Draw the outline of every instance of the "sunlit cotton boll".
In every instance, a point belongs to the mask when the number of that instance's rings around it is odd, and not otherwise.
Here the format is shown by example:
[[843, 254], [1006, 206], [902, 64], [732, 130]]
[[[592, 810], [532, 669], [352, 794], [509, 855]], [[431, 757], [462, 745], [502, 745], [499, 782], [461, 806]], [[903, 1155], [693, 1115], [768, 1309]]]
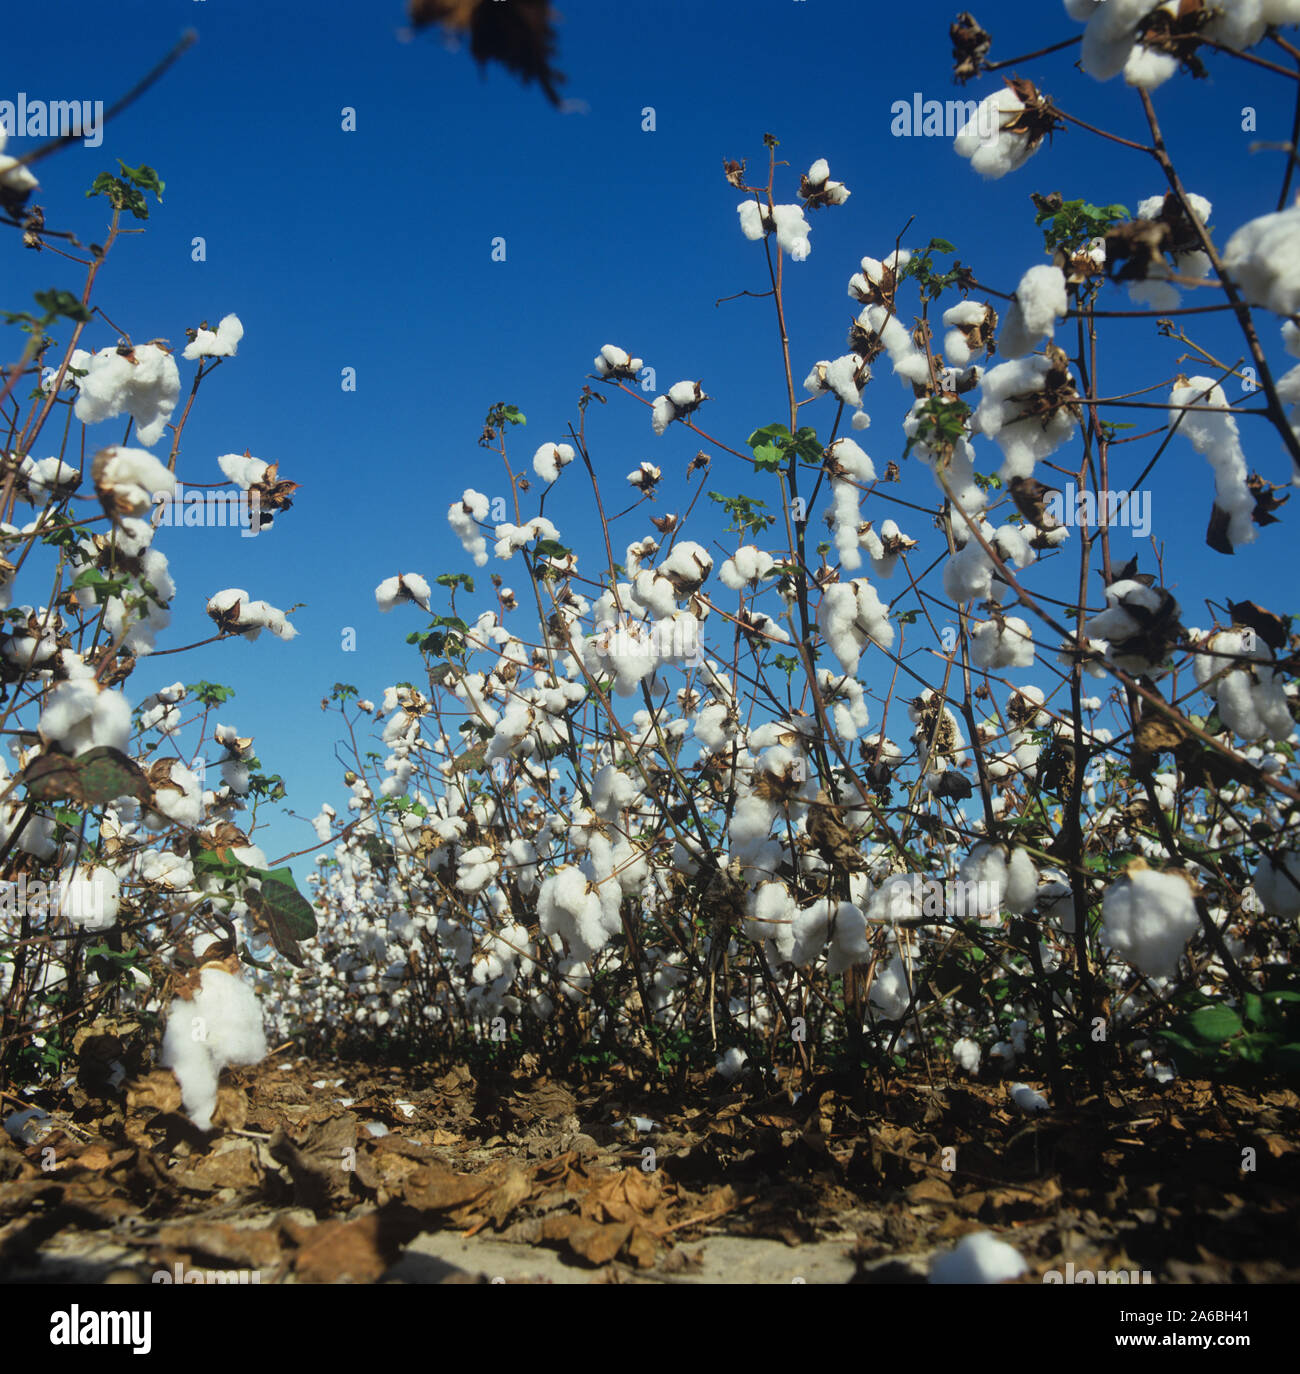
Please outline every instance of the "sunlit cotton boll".
[[102, 688], [92, 679], [59, 684], [47, 695], [37, 731], [45, 743], [65, 753], [79, 755], [93, 748], [104, 746], [122, 751], [126, 749], [131, 729], [130, 707], [125, 697], [119, 692]]
[[492, 504], [487, 496], [471, 488], [465, 490], [460, 500], [451, 505], [448, 512], [448, 522], [467, 553], [471, 556], [476, 566], [484, 566], [488, 560], [486, 540], [478, 527], [478, 522], [487, 519]]
[[1173, 977], [1188, 942], [1200, 927], [1192, 890], [1187, 881], [1175, 871], [1166, 872], [1130, 868], [1126, 875], [1107, 888], [1103, 897], [1103, 937], [1122, 957], [1148, 977]]
[[221, 319], [216, 330], [201, 328], [197, 330], [194, 340], [187, 345], [182, 355], [185, 360], [193, 360], [202, 357], [226, 357], [235, 355], [238, 345], [244, 334], [242, 323], [236, 315], [230, 313]]
[[143, 449], [111, 446], [97, 452], [92, 464], [92, 479], [99, 499], [105, 510], [117, 524], [131, 517], [142, 517], [150, 511], [155, 494], [175, 495], [176, 479], [158, 459]]
[[553, 483], [557, 480], [559, 472], [576, 458], [574, 449], [568, 444], [545, 443], [539, 447], [533, 456], [533, 467], [536, 474], [546, 483]]
[[861, 578], [845, 583], [835, 583], [825, 589], [818, 610], [818, 626], [846, 674], [855, 674], [863, 650], [868, 642], [873, 642], [885, 649], [892, 647], [895, 631], [888, 618], [889, 610], [866, 579]]
[[1012, 306], [1005, 316], [997, 342], [999, 352], [1004, 358], [1012, 359], [1029, 352], [1045, 339], [1053, 337], [1056, 322], [1066, 314], [1068, 304], [1065, 277], [1060, 268], [1049, 264], [1042, 264], [1030, 268], [1019, 281]]
[[1224, 266], [1253, 304], [1262, 305], [1282, 315], [1300, 314], [1300, 205], [1249, 221], [1231, 236], [1223, 253]]
[[79, 392], [74, 411], [79, 422], [89, 425], [127, 413], [135, 420], [135, 440], [150, 448], [162, 435], [179, 397], [180, 379], [175, 361], [166, 349], [151, 343], [121, 350], [116, 347], [103, 348], [93, 355], [79, 349], [73, 352], [70, 367], [84, 370], [88, 374], [77, 379]]
[[423, 608], [426, 612], [430, 610], [430, 600], [431, 590], [427, 581], [418, 574], [408, 573], [386, 579], [375, 590], [376, 601], [381, 612], [387, 613], [402, 602], [413, 602]]
[[976, 667], [988, 670], [998, 670], [1010, 667], [1030, 667], [1034, 661], [1034, 645], [1031, 629], [1025, 620], [1015, 617], [1008, 617], [1002, 621], [981, 622], [971, 627], [972, 659]]
[[1028, 136], [1003, 128], [1025, 107], [1021, 99], [1008, 87], [1003, 87], [983, 100], [973, 116], [955, 136], [954, 149], [960, 157], [969, 159], [973, 169], [985, 178], [997, 179], [1020, 167], [1042, 143], [1031, 143]]

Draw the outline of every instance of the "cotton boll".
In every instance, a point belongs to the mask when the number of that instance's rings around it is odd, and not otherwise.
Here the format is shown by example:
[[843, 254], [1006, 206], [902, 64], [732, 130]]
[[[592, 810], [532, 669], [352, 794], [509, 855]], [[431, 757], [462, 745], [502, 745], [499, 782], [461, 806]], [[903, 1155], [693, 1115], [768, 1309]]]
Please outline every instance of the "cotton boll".
[[1162, 872], [1154, 870], [1130, 868], [1126, 875], [1108, 887], [1103, 897], [1103, 938], [1124, 958], [1148, 977], [1173, 977], [1188, 942], [1201, 926], [1191, 887], [1177, 871]]
[[101, 745], [125, 752], [131, 731], [130, 706], [121, 692], [101, 688], [93, 679], [59, 684], [47, 693], [37, 732], [45, 744], [64, 753], [79, 755]]
[[236, 354], [238, 345], [244, 334], [242, 323], [236, 315], [229, 314], [222, 318], [215, 331], [205, 328], [198, 328], [194, 338], [183, 351], [183, 359], [192, 360], [202, 357], [228, 357]]
[[567, 444], [546, 443], [540, 446], [535, 453], [533, 459], [534, 472], [545, 482], [552, 483], [557, 480], [559, 471], [573, 461], [575, 456], [574, 448]]
[[742, 545], [731, 558], [727, 559], [719, 570], [719, 576], [724, 585], [733, 590], [740, 591], [771, 575], [775, 567], [775, 561], [772, 556], [752, 545]]
[[61, 880], [57, 895], [58, 910], [64, 914], [72, 926], [91, 931], [102, 931], [111, 928], [116, 922], [120, 904], [120, 887], [117, 875], [110, 868], [94, 867], [77, 871]]
[[427, 581], [417, 574], [404, 574], [384, 580], [375, 590], [376, 601], [381, 612], [387, 613], [402, 602], [413, 602], [423, 608], [426, 612], [430, 610], [430, 602], [431, 590]]
[[611, 380], [635, 380], [637, 373], [643, 368], [643, 359], [630, 357], [626, 351], [614, 345], [603, 345], [600, 353], [594, 361], [595, 369], [601, 377]]
[[[982, 399], [972, 419], [973, 430], [994, 439], [1003, 453], [1004, 462], [1000, 475], [1005, 484], [1015, 477], [1031, 478], [1035, 462], [1045, 459], [1070, 438], [1079, 424], [1078, 395], [1068, 365], [1062, 362], [1058, 351], [1050, 348], [1046, 355], [1035, 354], [1002, 364], [988, 371], [982, 379]], [[1056, 406], [1046, 418], [1039, 406], [1049, 393]]]
[[1291, 920], [1300, 915], [1300, 850], [1287, 850], [1278, 852], [1278, 862], [1267, 855], [1262, 856], [1255, 872], [1252, 883], [1260, 902], [1269, 915]]
[[131, 415], [136, 424], [135, 439], [147, 448], [157, 442], [173, 412], [180, 393], [179, 372], [170, 352], [155, 343], [132, 347], [126, 345], [105, 348], [92, 355], [80, 349], [74, 351], [69, 365], [88, 374], [77, 379], [79, 395], [73, 411], [80, 422], [89, 425], [126, 413]]
[[1057, 266], [1045, 264], [1030, 268], [1023, 276], [1017, 288], [1012, 308], [1008, 313], [998, 340], [999, 350], [1005, 358], [1014, 358], [1029, 352], [1043, 340], [1053, 338], [1055, 322], [1066, 314], [1068, 302], [1064, 273]]
[[[1256, 536], [1253, 514], [1256, 501], [1247, 484], [1247, 465], [1241, 446], [1237, 421], [1231, 414], [1216, 415], [1203, 410], [1183, 410], [1179, 408], [1188, 405], [1207, 406], [1227, 411], [1228, 403], [1223, 389], [1211, 378], [1198, 376], [1174, 387], [1170, 397], [1170, 425], [1178, 424], [1178, 432], [1188, 439], [1196, 450], [1207, 458], [1215, 472], [1216, 503], [1229, 517], [1227, 537], [1232, 546], [1253, 542]], [[1300, 239], [1295, 250], [1300, 252]]]
[[943, 351], [946, 359], [953, 367], [964, 368], [977, 356], [991, 351], [997, 316], [987, 304], [965, 300], [945, 311], [941, 320], [948, 331], [944, 336]]
[[129, 518], [143, 517], [152, 509], [154, 494], [174, 495], [176, 487], [175, 476], [151, 454], [142, 449], [111, 446], [97, 452], [92, 464], [92, 479], [101, 504], [117, 525]]
[[1265, 215], [1249, 222], [1231, 236], [1223, 253], [1224, 266], [1253, 304], [1265, 306], [1282, 315], [1300, 314], [1300, 207], [1294, 206], [1282, 211]]
[[954, 1061], [964, 1072], [973, 1077], [978, 1073], [981, 1057], [981, 1049], [977, 1042], [964, 1036], [952, 1044], [952, 1056]]
[[1027, 1265], [1017, 1251], [988, 1232], [979, 1232], [965, 1236], [954, 1250], [941, 1255], [932, 1261], [929, 1277], [930, 1284], [994, 1284], [1018, 1278], [1027, 1273]]
[[461, 500], [452, 504], [448, 512], [448, 521], [466, 551], [473, 559], [477, 566], [484, 566], [488, 560], [486, 541], [476, 524], [486, 519], [490, 509], [490, 498], [470, 488], [463, 493]]
[[1030, 667], [1034, 660], [1034, 647], [1031, 629], [1023, 619], [1009, 617], [1000, 622], [992, 621], [978, 623], [972, 627], [972, 658], [975, 666], [988, 670], [998, 670], [1009, 667]]
[[987, 179], [997, 179], [1020, 167], [1041, 145], [1041, 137], [1033, 138], [1004, 127], [1026, 108], [1020, 97], [1009, 87], [1003, 87], [984, 99], [971, 118], [956, 135], [953, 148], [959, 156], [969, 159], [973, 169]]
[[1030, 1115], [1036, 1115], [1047, 1111], [1051, 1108], [1048, 1100], [1040, 1093], [1025, 1084], [1012, 1084], [1009, 1089], [1009, 1093], [1015, 1105], [1022, 1111]]
[[226, 1065], [252, 1065], [265, 1058], [268, 1046], [262, 1022], [262, 1010], [252, 989], [235, 976], [214, 966], [201, 971], [199, 989], [191, 1001], [179, 998], [172, 1003], [164, 1035], [161, 1059], [162, 1066], [173, 1068], [180, 1083], [185, 1110], [199, 1130], [209, 1130], [216, 1103], [219, 1074]]
[[894, 629], [888, 618], [889, 609], [864, 577], [845, 583], [835, 583], [824, 590], [817, 614], [819, 628], [847, 675], [855, 675], [862, 651], [870, 641], [887, 650], [893, 645]]
[[869, 997], [870, 1003], [885, 1020], [897, 1020], [903, 1017], [911, 1001], [912, 996], [906, 964], [902, 956], [897, 953], [887, 965], [878, 966], [872, 982]]

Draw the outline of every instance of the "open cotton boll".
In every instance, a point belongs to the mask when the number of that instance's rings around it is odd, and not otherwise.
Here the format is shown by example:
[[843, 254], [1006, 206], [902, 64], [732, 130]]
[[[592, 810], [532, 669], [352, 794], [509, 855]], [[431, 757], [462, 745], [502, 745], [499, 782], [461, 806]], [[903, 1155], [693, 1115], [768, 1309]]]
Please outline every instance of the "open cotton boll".
[[869, 641], [886, 650], [894, 643], [894, 629], [888, 618], [889, 606], [881, 601], [875, 590], [864, 577], [845, 583], [835, 583], [824, 589], [817, 613], [818, 626], [846, 674], [855, 675], [861, 654]]
[[386, 614], [401, 602], [413, 602], [423, 608], [426, 612], [430, 610], [430, 600], [431, 590], [426, 580], [417, 574], [404, 574], [384, 580], [375, 590], [375, 597], [380, 610]]
[[1034, 648], [1032, 632], [1026, 621], [1016, 617], [1008, 617], [1001, 621], [980, 622], [972, 627], [972, 658], [975, 666], [987, 670], [998, 670], [1009, 667], [1030, 667], [1034, 661]]
[[614, 345], [607, 344], [602, 346], [600, 354], [594, 359], [594, 366], [600, 376], [607, 379], [633, 380], [644, 365], [642, 359], [630, 357], [626, 351]]
[[[39, 185], [38, 181], [25, 166], [18, 166], [16, 158], [4, 154], [0, 159], [0, 184], [19, 197], [24, 196]], [[0, 154], [7, 144], [8, 132], [0, 120]]]
[[1026, 1084], [1012, 1084], [1009, 1089], [1009, 1095], [1016, 1106], [1022, 1111], [1031, 1115], [1039, 1114], [1050, 1110], [1050, 1105], [1046, 1097]]
[[180, 393], [179, 371], [169, 351], [152, 342], [131, 348], [125, 345], [105, 348], [92, 355], [75, 349], [69, 365], [88, 374], [77, 379], [79, 395], [74, 408], [75, 417], [87, 426], [128, 412], [136, 424], [135, 439], [146, 447], [151, 447], [161, 437], [174, 409]]
[[1236, 280], [1251, 303], [1264, 306], [1282, 315], [1300, 314], [1300, 205], [1260, 217], [1242, 226], [1231, 236], [1223, 253], [1223, 263], [1229, 274]]
[[[1210, 462], [1215, 474], [1215, 502], [1228, 516], [1227, 539], [1234, 546], [1251, 542], [1257, 537], [1253, 518], [1255, 499], [1247, 484], [1248, 473], [1236, 419], [1230, 414], [1217, 415], [1204, 410], [1182, 410], [1185, 405], [1207, 406], [1227, 412], [1228, 401], [1222, 388], [1212, 378], [1197, 376], [1173, 388], [1170, 398], [1169, 422]], [[1300, 252], [1300, 239], [1295, 250]]]
[[872, 304], [865, 307], [858, 317], [857, 325], [868, 333], [877, 335], [888, 353], [895, 374], [904, 382], [915, 385], [924, 385], [931, 379], [929, 362], [924, 352], [918, 348], [910, 331], [884, 305]]
[[904, 1016], [912, 1000], [912, 995], [906, 963], [901, 954], [896, 954], [887, 965], [877, 967], [871, 986], [869, 1000], [871, 1004], [885, 1020], [897, 1020]]
[[953, 1043], [951, 1051], [953, 1060], [966, 1074], [973, 1076], [978, 1073], [981, 1060], [981, 1048], [977, 1042], [967, 1037], [962, 1037]]
[[75, 756], [97, 747], [108, 747], [125, 752], [131, 731], [130, 707], [123, 693], [101, 687], [93, 678], [60, 683], [48, 693], [38, 725], [38, 734], [47, 746]]
[[236, 355], [237, 347], [244, 334], [242, 323], [236, 315], [229, 314], [222, 318], [215, 331], [205, 328], [198, 329], [193, 340], [183, 351], [183, 359], [190, 360], [203, 357], [224, 357]]
[[1264, 909], [1269, 915], [1285, 918], [1300, 917], [1300, 851], [1292, 849], [1278, 852], [1279, 864], [1267, 855], [1262, 856], [1252, 880], [1253, 887]]
[[[1048, 457], [1071, 437], [1079, 422], [1078, 394], [1067, 363], [1062, 363], [1060, 351], [1049, 347], [1046, 355], [1034, 354], [999, 365], [982, 376], [981, 399], [972, 419], [972, 430], [995, 440], [1005, 457], [1000, 476], [1005, 484], [1015, 477], [1032, 478], [1035, 463]], [[1057, 404], [1046, 419], [1041, 410], [1042, 394], [1049, 392]]]
[[932, 1284], [994, 1284], [1018, 1278], [1027, 1272], [1026, 1262], [1014, 1248], [987, 1232], [966, 1235], [953, 1250], [939, 1256], [932, 1261], [928, 1281]]
[[533, 468], [537, 475], [546, 482], [553, 483], [557, 480], [559, 471], [574, 460], [575, 450], [568, 444], [545, 443], [536, 450], [533, 459]]
[[821, 361], [816, 364], [804, 382], [804, 389], [814, 394], [829, 391], [845, 404], [856, 407], [861, 405], [863, 387], [870, 377], [870, 370], [865, 360], [855, 353], [850, 353], [831, 361]]
[[91, 931], [100, 931], [110, 929], [116, 922], [120, 904], [120, 886], [117, 874], [111, 869], [103, 867], [82, 868], [60, 880], [57, 899], [58, 908], [72, 926]]
[[172, 1004], [164, 1034], [161, 1058], [162, 1066], [172, 1068], [181, 1086], [183, 1106], [193, 1123], [202, 1130], [209, 1130], [216, 1103], [219, 1074], [227, 1065], [253, 1065], [265, 1058], [268, 1047], [263, 1025], [261, 1007], [253, 990], [239, 978], [214, 966], [202, 969], [199, 988], [192, 1000], [177, 998]]
[[282, 639], [287, 640], [296, 636], [297, 631], [287, 620], [284, 613], [263, 600], [250, 600], [247, 592], [242, 589], [225, 589], [208, 600], [206, 611], [221, 633], [245, 635], [251, 642], [258, 639], [263, 628]]
[[771, 575], [776, 565], [772, 556], [753, 545], [743, 545], [719, 568], [719, 579], [730, 589], [740, 591]]
[[[1068, 306], [1065, 276], [1060, 268], [1048, 263], [1031, 267], [1021, 279], [997, 340], [999, 352], [1009, 360], [1029, 352], [1045, 339], [1053, 338], [1056, 321], [1065, 316]], [[958, 366], [965, 365], [953, 359]]]
[[942, 320], [948, 332], [944, 335], [943, 348], [944, 355], [949, 364], [958, 368], [964, 368], [977, 356], [991, 351], [997, 319], [996, 313], [987, 304], [965, 299], [944, 312]]
[[1188, 941], [1201, 928], [1191, 886], [1179, 872], [1130, 868], [1124, 877], [1109, 886], [1103, 896], [1103, 937], [1118, 953], [1147, 977], [1174, 977]]
[[142, 517], [151, 510], [154, 494], [175, 495], [176, 480], [173, 474], [151, 454], [144, 450], [119, 446], [111, 446], [99, 451], [92, 462], [92, 481], [105, 512], [117, 523], [129, 517]]
[[1004, 127], [1026, 108], [1020, 97], [1009, 87], [1003, 87], [983, 100], [971, 118], [957, 133], [953, 147], [958, 155], [969, 160], [973, 169], [986, 179], [997, 179], [1020, 167], [1041, 144], [1042, 140]]
[[732, 1047], [726, 1050], [723, 1054], [715, 1063], [715, 1072], [720, 1076], [728, 1081], [734, 1081], [741, 1073], [748, 1059], [747, 1053], [738, 1047]]
[[448, 521], [466, 551], [473, 559], [477, 567], [485, 565], [488, 560], [486, 540], [476, 523], [487, 519], [491, 504], [487, 496], [471, 488], [465, 490], [460, 500], [451, 505], [448, 512]]
[[152, 805], [142, 807], [142, 822], [149, 830], [160, 831], [175, 823], [187, 829], [197, 828], [203, 819], [203, 790], [198, 777], [176, 758], [156, 760], [149, 771], [153, 795]]

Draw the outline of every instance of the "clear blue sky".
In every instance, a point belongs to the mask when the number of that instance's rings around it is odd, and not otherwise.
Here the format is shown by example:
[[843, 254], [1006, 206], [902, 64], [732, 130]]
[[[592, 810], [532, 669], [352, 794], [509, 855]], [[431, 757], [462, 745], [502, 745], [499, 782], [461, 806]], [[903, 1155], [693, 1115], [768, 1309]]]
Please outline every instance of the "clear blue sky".
[[[300, 815], [346, 800], [332, 750], [340, 722], [318, 704], [337, 680], [376, 698], [386, 684], [423, 675], [405, 634], [424, 625], [414, 608], [379, 615], [372, 589], [395, 572], [473, 571], [444, 520], [447, 505], [469, 483], [492, 495], [505, 490], [493, 458], [475, 445], [486, 409], [500, 399], [521, 407], [530, 423], [512, 439], [518, 468], [544, 440], [562, 440], [595, 352], [612, 341], [656, 366], [660, 388], [699, 377], [715, 400], [700, 422], [733, 444], [785, 412], [770, 301], [717, 298], [766, 287], [761, 247], [741, 237], [723, 158], [764, 166], [763, 133], [782, 139], [781, 200], [795, 200], [798, 174], [820, 155], [854, 193], [846, 207], [814, 214], [811, 258], [786, 272], [796, 382], [817, 359], [839, 356], [854, 307], [844, 288], [863, 254], [884, 257], [911, 216], [905, 247], [942, 234], [982, 279], [1007, 290], [1044, 255], [1028, 199], [1034, 190], [1129, 205], [1164, 189], [1155, 166], [1070, 128], [1015, 175], [984, 184], [943, 140], [889, 136], [893, 100], [987, 95], [1001, 79], [986, 76], [960, 92], [949, 80], [951, 3], [899, 7], [812, 0], [720, 0], [630, 5], [563, 0], [558, 64], [581, 111], [556, 112], [537, 89], [446, 49], [435, 33], [404, 41], [398, 0], [289, 6], [238, 0], [70, 0], [58, 10], [14, 6], [5, 18], [0, 97], [115, 99], [192, 24], [199, 43], [91, 149], [77, 147], [38, 166], [50, 225], [102, 238], [105, 206], [81, 192], [119, 157], [156, 166], [167, 185], [143, 236], [118, 244], [95, 300], [138, 341], [163, 336], [182, 347], [185, 327], [235, 311], [247, 330], [238, 354], [205, 384], [180, 457], [181, 479], [217, 481], [216, 455], [247, 448], [302, 485], [293, 510], [257, 541], [218, 531], [171, 531], [163, 541], [179, 590], [164, 648], [206, 636], [205, 598], [229, 585], [296, 612], [297, 640], [228, 643], [142, 665], [128, 685], [132, 701], [176, 679], [224, 681], [238, 693], [221, 717], [254, 737], [265, 768], [282, 774]], [[1239, 65], [1211, 56], [1209, 82], [1172, 81], [1155, 98], [1189, 187], [1213, 200], [1219, 244], [1239, 222], [1275, 208], [1279, 157], [1246, 151], [1251, 140], [1289, 137], [1287, 83], [1244, 76]], [[1210, 467], [1179, 440], [1156, 471], [1154, 528], [1188, 623], [1208, 624], [1203, 597], [1255, 597], [1282, 612], [1299, 610], [1288, 527], [1275, 526], [1229, 560], [1201, 544], [1213, 490]], [[647, 458], [664, 467], [667, 490], [655, 510], [680, 509], [681, 472], [701, 442], [678, 425], [657, 440], [644, 409], [617, 395], [589, 417], [593, 454], [615, 510], [626, 504], [623, 475]], [[1024, 65], [1073, 113], [1135, 138], [1144, 132], [1134, 93], [1080, 76], [1071, 50]], [[1056, 2], [977, 5], [1002, 58], [1077, 32]], [[865, 402], [874, 426], [860, 438], [879, 466], [903, 455], [899, 422], [909, 397], [882, 362]], [[23, 309], [34, 287], [81, 288], [80, 272], [50, 255], [25, 254], [4, 242], [3, 306]], [[1169, 375], [1149, 360], [1174, 354], [1149, 321], [1129, 328], [1105, 375], [1116, 390]], [[590, 496], [575, 470], [547, 506], [572, 544], [593, 550]], [[1244, 422], [1247, 457], [1273, 481], [1290, 477], [1281, 444], [1260, 422]], [[280, 818], [258, 836], [272, 857], [315, 841], [305, 823]], [[729, 493], [760, 490], [744, 465], [720, 454], [708, 486]], [[1244, 351], [1230, 328], [1197, 324], [1195, 337], [1234, 360]], [[900, 494], [934, 506], [930, 476], [915, 471]], [[614, 547], [651, 531], [641, 516], [621, 522]], [[928, 520], [910, 511], [902, 526], [932, 548]], [[90, 431], [92, 449], [122, 436], [113, 421]], [[805, 410], [806, 423], [830, 424], [832, 401]], [[1239, 131], [1244, 103], [1258, 106], [1257, 133]], [[357, 132], [340, 130], [342, 107], [357, 109]], [[342, 368], [357, 368], [357, 391], [340, 390]], [[191, 261], [191, 239], [206, 239], [207, 261]], [[341, 651], [343, 628], [356, 628], [357, 652]], [[657, 131], [641, 131], [643, 106], [654, 106]], [[506, 262], [491, 261], [493, 237], [506, 238]], [[983, 471], [995, 471], [1001, 456], [984, 443]], [[116, 341], [97, 323], [89, 347]], [[1101, 304], [1123, 308], [1128, 297], [1114, 289]], [[519, 561], [498, 569], [519, 586]], [[1271, 324], [1266, 346], [1285, 365]]]

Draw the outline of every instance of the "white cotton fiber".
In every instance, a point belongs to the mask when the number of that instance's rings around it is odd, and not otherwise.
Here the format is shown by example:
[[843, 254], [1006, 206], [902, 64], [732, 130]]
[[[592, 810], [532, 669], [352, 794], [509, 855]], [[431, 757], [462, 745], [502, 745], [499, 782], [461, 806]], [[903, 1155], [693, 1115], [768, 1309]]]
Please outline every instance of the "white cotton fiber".
[[993, 1284], [1017, 1278], [1027, 1272], [1027, 1265], [1017, 1251], [988, 1232], [981, 1232], [965, 1236], [955, 1249], [936, 1258], [931, 1265], [929, 1282], [933, 1284]]
[[173, 1069], [180, 1083], [185, 1110], [196, 1126], [207, 1131], [216, 1103], [219, 1074], [226, 1065], [252, 1065], [264, 1058], [268, 1050], [260, 1005], [252, 989], [235, 976], [215, 967], [202, 970], [199, 990], [192, 1000], [177, 999], [173, 1002], [164, 1034], [161, 1063]]
[[1192, 891], [1187, 881], [1176, 872], [1163, 872], [1147, 869], [1131, 870], [1106, 890], [1103, 899], [1103, 938], [1124, 958], [1148, 977], [1173, 977], [1188, 942], [1200, 927]]

